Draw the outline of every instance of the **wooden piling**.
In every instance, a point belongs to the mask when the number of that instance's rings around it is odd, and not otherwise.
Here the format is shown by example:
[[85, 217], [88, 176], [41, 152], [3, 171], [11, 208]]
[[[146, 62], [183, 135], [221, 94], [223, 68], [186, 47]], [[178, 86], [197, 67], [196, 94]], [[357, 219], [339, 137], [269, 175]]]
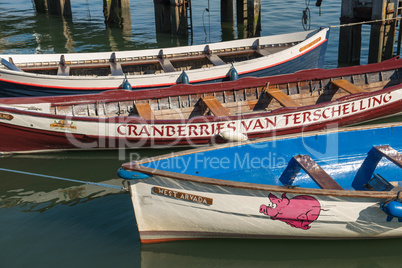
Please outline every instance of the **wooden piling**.
[[[340, 28], [338, 61], [338, 66], [349, 65], [360, 65], [361, 43], [361, 33], [362, 25], [355, 25], [354, 26], [342, 27]], [[341, 25], [350, 23], [358, 21], [354, 16], [354, 0], [343, 0], [341, 6], [341, 16], [340, 21]]]
[[65, 16], [66, 17], [70, 17], [72, 16], [71, 5], [70, 0], [47, 0], [47, 6], [48, 14]]
[[237, 0], [236, 3], [237, 21], [238, 24], [247, 24], [247, 2], [249, 1], [245, 0]]
[[170, 11], [170, 0], [154, 0], [154, 8], [155, 18], [156, 32], [159, 33], [169, 33], [171, 32]]
[[235, 18], [235, 0], [221, 0], [221, 21], [224, 22], [234, 22]]
[[174, 35], [187, 35], [188, 33], [188, 20], [187, 22], [186, 0], [170, 0], [171, 14], [171, 33]]
[[249, 37], [260, 36], [261, 28], [261, 0], [247, 0], [247, 36]]
[[384, 20], [381, 22], [377, 22], [371, 26], [370, 40], [369, 53], [369, 57], [368, 62], [371, 63], [381, 62], [383, 60], [391, 58], [393, 55], [393, 47], [395, 40], [395, 30], [396, 26], [395, 22], [389, 21], [385, 21], [385, 19], [392, 19], [395, 15], [395, 8], [393, 8], [397, 5], [393, 2], [388, 2], [388, 0], [377, 0], [373, 2], [372, 15], [371, 20]]
[[[393, 57], [393, 51], [395, 40], [395, 33], [397, 24], [396, 20], [388, 20], [397, 17], [397, 7], [400, 0], [375, 0], [363, 2], [359, 2], [354, 0], [342, 0], [341, 13], [341, 25], [352, 23], [361, 23], [369, 22], [371, 26], [369, 51], [368, 60], [369, 63], [375, 63]], [[349, 25], [340, 28], [338, 63], [339, 66], [346, 65], [356, 65], [360, 64], [361, 45], [361, 32], [362, 26], [360, 25]], [[378, 20], [380, 22], [372, 22]]]
[[45, 0], [35, 0], [33, 1], [36, 11], [39, 13], [45, 14], [48, 13], [47, 1]]
[[103, 9], [105, 20], [105, 24], [109, 26], [120, 27], [118, 28], [123, 28], [128, 25], [127, 24], [127, 23], [131, 24], [131, 20], [130, 5], [129, 0], [103, 0]]
[[[155, 21], [157, 33], [170, 33], [173, 35], [187, 35], [189, 31], [188, 27], [189, 27], [188, 21], [187, 8], [189, 4], [188, 1], [190, 0], [154, 0]], [[188, 15], [191, 17], [191, 14]]]

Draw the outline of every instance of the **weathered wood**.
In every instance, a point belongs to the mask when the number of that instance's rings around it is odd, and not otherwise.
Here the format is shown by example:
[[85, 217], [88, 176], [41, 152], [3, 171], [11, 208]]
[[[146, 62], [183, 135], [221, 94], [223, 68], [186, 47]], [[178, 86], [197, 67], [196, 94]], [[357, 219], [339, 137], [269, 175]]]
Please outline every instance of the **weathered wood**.
[[361, 93], [364, 92], [368, 92], [361, 88], [351, 83], [344, 79], [339, 79], [337, 80], [333, 80], [331, 83], [337, 87], [342, 89], [346, 91], [351, 94]]
[[376, 146], [374, 147], [377, 151], [379, 153], [386, 158], [397, 165], [402, 168], [402, 154], [401, 154], [397, 151], [388, 145], [385, 145], [381, 146]]
[[70, 72], [70, 67], [62, 64], [60, 64], [58, 68], [57, 75], [62, 76], [69, 76]]
[[201, 98], [202, 101], [212, 114], [219, 117], [223, 117], [230, 116], [229, 112], [224, 108], [220, 102], [213, 96], [206, 96]]
[[135, 107], [140, 117], [141, 117], [146, 120], [155, 120], [155, 116], [153, 112], [151, 107], [148, 102], [144, 102], [138, 103], [139, 102], [135, 103]]
[[401, 154], [392, 148], [388, 145], [384, 145], [382, 146], [374, 146], [368, 153], [361, 166], [356, 174], [354, 179], [352, 183], [352, 187], [356, 190], [364, 190], [365, 186], [372, 177], [377, 166], [383, 157], [385, 157], [397, 165], [402, 168], [402, 158]]
[[170, 0], [170, 13], [171, 29], [171, 33], [174, 35], [187, 35], [188, 33], [188, 27], [187, 12], [186, 7], [187, 1], [181, 0]]
[[221, 0], [221, 21], [224, 22], [234, 22], [235, 14], [235, 0]]
[[266, 91], [269, 95], [276, 99], [280, 104], [286, 107], [300, 107], [301, 105], [296, 102], [286, 94], [279, 89], [275, 87], [269, 87], [269, 85]]
[[49, 14], [67, 16], [65, 17], [70, 17], [72, 16], [71, 5], [70, 0], [47, 0], [47, 6], [48, 12]]
[[174, 67], [171, 62], [167, 59], [159, 59], [160, 64], [162, 68], [164, 71], [165, 72], [174, 72], [176, 71]]
[[215, 65], [213, 66], [224, 65], [227, 64], [218, 56], [214, 54], [210, 54], [212, 55], [207, 55], [207, 58]]
[[259, 36], [261, 31], [261, 0], [247, 0], [247, 37], [250, 37]]
[[[368, 62], [371, 63], [382, 62], [382, 51], [384, 44], [384, 24], [381, 22], [371, 25], [370, 41], [369, 50], [369, 55]], [[378, 1], [373, 1], [372, 14], [371, 20], [381, 20], [385, 19], [385, 13], [387, 5], [387, 0], [376, 0]]]
[[[340, 29], [339, 38], [339, 42], [338, 65], [360, 65], [361, 43], [361, 25], [353, 25], [355, 26], [341, 27]], [[354, 0], [342, 0], [341, 7], [341, 16], [340, 21], [341, 25], [343, 24], [347, 24], [354, 21]]]
[[308, 155], [299, 155], [292, 158], [289, 163], [279, 180], [286, 185], [292, 185], [293, 182], [297, 174], [302, 168], [312, 179], [321, 189], [334, 190], [343, 190], [343, 188], [330, 176]]
[[34, 4], [35, 8], [38, 13], [42, 13], [43, 14], [48, 13], [47, 1], [45, 0], [34, 0]]
[[131, 17], [129, 0], [103, 0], [103, 9], [105, 20], [105, 24], [111, 26], [117, 27], [125, 29], [126, 28], [130, 28], [131, 24]]

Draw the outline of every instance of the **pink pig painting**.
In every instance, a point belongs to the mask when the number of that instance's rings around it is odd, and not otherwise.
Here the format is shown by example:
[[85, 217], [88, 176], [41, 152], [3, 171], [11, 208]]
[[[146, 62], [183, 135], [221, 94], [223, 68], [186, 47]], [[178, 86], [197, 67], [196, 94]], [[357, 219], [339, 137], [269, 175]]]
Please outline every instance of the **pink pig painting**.
[[284, 222], [295, 228], [300, 228], [304, 230], [307, 230], [311, 228], [310, 224], [317, 219], [319, 215], [321, 210], [321, 206], [319, 202], [314, 198], [310, 196], [302, 195], [296, 196], [290, 199], [287, 198], [285, 193], [282, 194], [282, 199], [270, 193], [268, 197], [272, 204], [273, 205], [261, 205], [259, 212], [269, 216], [273, 220], [279, 220]]

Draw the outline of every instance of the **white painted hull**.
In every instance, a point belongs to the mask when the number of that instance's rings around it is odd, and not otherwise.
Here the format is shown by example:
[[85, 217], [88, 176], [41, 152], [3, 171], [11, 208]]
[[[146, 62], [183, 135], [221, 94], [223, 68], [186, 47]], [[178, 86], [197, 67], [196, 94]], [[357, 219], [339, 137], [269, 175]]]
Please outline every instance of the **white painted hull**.
[[[272, 194], [280, 198], [284, 192], [256, 190], [221, 186], [171, 179], [164, 177], [155, 176], [131, 183], [130, 187], [141, 243], [151, 243], [175, 240], [207, 238], [298, 238], [321, 239], [352, 239], [402, 237], [402, 224], [396, 220], [385, 222], [386, 216], [380, 208], [380, 204], [385, 199], [334, 196], [322, 195], [307, 195], [317, 200], [319, 207], [319, 214], [317, 218], [306, 225], [305, 229], [293, 226], [278, 219], [274, 220], [260, 211], [260, 206], [269, 204], [268, 194]], [[286, 197], [290, 199], [304, 194], [287, 193]], [[205, 204], [204, 199], [211, 200], [212, 204]], [[307, 213], [302, 208], [300, 214]], [[167, 191], [160, 191], [161, 187]], [[155, 190], [155, 185], [159, 188]]]
[[[264, 76], [295, 72], [302, 69], [322, 68], [319, 58], [323, 59], [325, 48], [321, 51], [316, 51], [313, 57], [315, 61], [309, 58], [309, 53], [314, 51], [327, 42], [328, 27], [311, 36], [313, 31], [258, 38], [261, 44], [277, 44], [283, 42], [298, 42], [305, 39], [305, 41], [282, 51], [258, 58], [234, 63], [234, 66], [240, 77], [247, 76]], [[0, 64], [0, 84], [3, 89], [0, 94], [8, 96], [75, 94], [95, 92], [119, 88], [125, 79], [125, 75], [95, 76], [67, 76], [39, 74], [9, 70]], [[181, 83], [180, 77], [183, 71], [138, 75], [127, 75], [127, 78], [133, 89], [170, 86]], [[200, 83], [221, 81], [227, 78], [232, 64], [224, 64], [211, 67], [186, 71], [190, 83]], [[50, 65], [59, 66], [61, 54], [34, 54], [32, 55], [0, 55], [4, 59], [12, 58], [15, 64], [24, 64], [29, 67], [41, 62], [46, 62]], [[103, 53], [76, 53], [64, 55], [66, 61], [74, 63], [84, 62], [88, 60], [99, 59], [108, 63], [110, 59], [111, 52]], [[160, 49], [133, 51], [115, 52], [118, 59], [158, 57]], [[231, 47], [251, 46], [256, 42], [257, 38], [238, 40], [213, 44], [209, 44], [211, 51]], [[201, 52], [205, 50], [205, 44], [193, 46], [169, 48], [163, 49], [164, 54], [173, 54], [187, 52]], [[300, 64], [292, 63], [294, 59], [300, 59]]]

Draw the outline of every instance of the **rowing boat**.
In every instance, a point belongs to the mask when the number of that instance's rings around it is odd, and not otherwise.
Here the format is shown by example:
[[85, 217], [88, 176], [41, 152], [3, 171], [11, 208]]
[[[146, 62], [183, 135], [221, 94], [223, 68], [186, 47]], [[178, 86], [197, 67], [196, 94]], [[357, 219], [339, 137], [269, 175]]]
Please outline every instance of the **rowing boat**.
[[179, 240], [209, 238], [249, 238], [253, 239], [280, 238], [303, 239], [350, 239], [402, 237], [402, 198], [400, 194], [402, 182], [402, 123], [397, 124], [375, 125], [328, 131], [313, 132], [217, 146], [203, 147], [123, 164], [118, 173], [120, 177], [129, 180], [132, 201], [141, 242], [152, 243]]
[[278, 35], [191, 46], [141, 50], [90, 53], [50, 54], [34, 54], [0, 55], [0, 97], [59, 95], [93, 93], [125, 87], [137, 89], [164, 87], [182, 83], [189, 83], [193, 84], [231, 80], [248, 76], [268, 76], [294, 72], [305, 69], [322, 68], [329, 34], [329, 28], [322, 28], [317, 30]]
[[344, 126], [360, 123], [401, 113], [402, 93], [402, 59], [395, 58], [381, 63], [327, 70], [321, 69], [306, 70], [291, 74], [260, 78], [244, 78], [231, 82], [196, 85], [178, 85], [168, 88], [135, 91], [125, 90], [108, 91], [97, 94], [48, 97], [0, 98], [0, 152], [4, 154], [9, 153], [75, 149], [121, 148], [189, 146], [243, 140]]

